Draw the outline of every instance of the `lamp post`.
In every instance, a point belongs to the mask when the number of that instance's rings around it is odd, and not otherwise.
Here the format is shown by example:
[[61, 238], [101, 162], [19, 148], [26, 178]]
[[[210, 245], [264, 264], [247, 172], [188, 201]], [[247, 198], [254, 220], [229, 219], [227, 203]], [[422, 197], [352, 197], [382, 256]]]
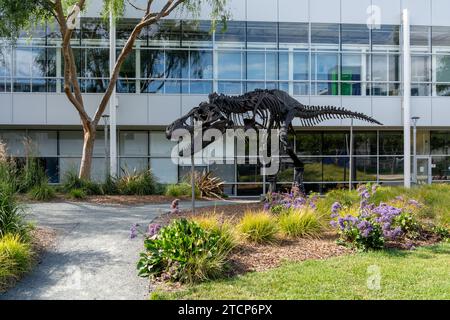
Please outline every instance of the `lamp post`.
[[410, 119], [413, 121], [413, 181], [416, 185], [417, 183], [417, 123], [419, 119], [420, 121], [420, 117], [415, 116]]
[[109, 172], [108, 153], [108, 127], [110, 116], [108, 115], [103, 115], [102, 117], [104, 124], [104, 138], [105, 158], [105, 177], [107, 180], [109, 176]]
[[351, 120], [350, 134], [350, 138], [349, 157], [350, 155], [349, 162], [349, 188], [350, 192], [352, 190], [353, 176], [353, 151], [354, 131], [354, 121], [352, 118]]

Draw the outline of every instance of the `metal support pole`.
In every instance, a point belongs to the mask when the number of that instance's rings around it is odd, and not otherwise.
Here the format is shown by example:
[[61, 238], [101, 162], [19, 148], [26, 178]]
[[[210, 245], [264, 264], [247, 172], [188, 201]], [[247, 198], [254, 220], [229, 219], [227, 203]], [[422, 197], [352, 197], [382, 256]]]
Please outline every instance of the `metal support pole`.
[[195, 156], [193, 151], [195, 150], [195, 130], [194, 125], [195, 127], [194, 121], [192, 120], [191, 124], [194, 129], [191, 138], [191, 174], [192, 202], [192, 213], [195, 214], [196, 209], [195, 180]]
[[414, 117], [412, 118], [413, 124], [413, 181], [416, 185], [417, 183], [417, 138], [417, 123], [420, 118], [418, 117]]
[[351, 119], [350, 136], [350, 140], [349, 157], [350, 155], [349, 164], [349, 188], [350, 192], [352, 190], [353, 176], [353, 131], [354, 121], [355, 120]]
[[411, 187], [411, 114], [411, 63], [410, 40], [410, 25], [408, 9], [404, 9], [403, 12], [403, 81], [403, 100], [404, 134], [404, 185], [406, 189]]
[[[114, 86], [113, 92], [110, 99], [110, 140], [110, 173], [112, 177], [117, 177], [117, 171], [118, 169], [117, 162], [117, 111], [118, 103], [116, 89]], [[112, 11], [110, 14], [110, 62], [109, 66], [110, 72], [110, 76], [112, 75], [116, 62], [116, 28], [115, 19], [113, 16]]]
[[105, 178], [108, 179], [109, 177], [109, 170], [110, 172], [108, 157], [109, 152], [108, 147], [108, 124], [109, 116], [107, 115], [102, 116], [102, 117], [104, 121], [104, 139], [105, 157]]

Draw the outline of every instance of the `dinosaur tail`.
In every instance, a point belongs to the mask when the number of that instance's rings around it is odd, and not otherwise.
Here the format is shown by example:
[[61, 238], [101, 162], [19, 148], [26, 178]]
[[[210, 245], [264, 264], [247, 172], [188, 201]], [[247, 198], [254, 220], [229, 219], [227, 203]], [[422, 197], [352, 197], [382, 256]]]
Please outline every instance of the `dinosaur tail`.
[[382, 125], [380, 122], [362, 113], [347, 110], [344, 108], [339, 108], [331, 106], [310, 106], [298, 111], [297, 118], [301, 120], [302, 125], [309, 126], [315, 125], [321, 122], [332, 119], [351, 119], [360, 120], [375, 124]]

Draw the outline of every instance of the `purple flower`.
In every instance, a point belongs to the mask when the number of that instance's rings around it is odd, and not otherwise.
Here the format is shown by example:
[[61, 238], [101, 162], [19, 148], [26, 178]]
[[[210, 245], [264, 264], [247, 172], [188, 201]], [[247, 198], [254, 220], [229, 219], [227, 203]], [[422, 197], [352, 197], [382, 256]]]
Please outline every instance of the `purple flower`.
[[148, 237], [152, 237], [158, 234], [158, 233], [161, 229], [161, 225], [157, 224], [151, 224], [148, 226], [147, 235]]
[[408, 201], [409, 204], [415, 206], [415, 207], [419, 207], [421, 206], [419, 202], [415, 200], [412, 199]]
[[341, 204], [339, 202], [335, 202], [332, 206], [331, 208], [331, 212], [334, 214], [338, 214], [339, 212], [342, 208]]
[[401, 196], [397, 196], [395, 199], [399, 201], [404, 201], [404, 198]]
[[337, 226], [337, 222], [334, 220], [333, 219], [330, 223], [330, 225], [334, 228], [338, 227]]
[[268, 211], [269, 210], [271, 206], [270, 203], [265, 203], [264, 206], [264, 211]]
[[372, 188], [372, 194], [376, 193], [377, 190], [379, 186], [377, 185], [373, 185]]
[[130, 239], [135, 239], [138, 235], [138, 230], [139, 224], [134, 224], [130, 229]]

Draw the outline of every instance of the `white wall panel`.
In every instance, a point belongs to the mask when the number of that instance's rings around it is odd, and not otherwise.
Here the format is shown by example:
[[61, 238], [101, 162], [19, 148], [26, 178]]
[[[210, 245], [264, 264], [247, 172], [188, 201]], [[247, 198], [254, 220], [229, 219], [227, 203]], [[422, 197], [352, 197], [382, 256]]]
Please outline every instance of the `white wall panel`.
[[181, 104], [181, 111], [182, 115], [183, 115], [187, 113], [192, 109], [199, 106], [199, 104], [203, 102], [208, 101], [208, 96], [206, 95], [191, 95], [187, 96], [183, 96]]
[[342, 17], [341, 19], [342, 23], [366, 24], [368, 19], [367, 9], [371, 6], [371, 0], [341, 0], [341, 11]]
[[278, 7], [278, 0], [247, 0], [247, 17], [248, 21], [267, 21], [265, 22], [273, 21], [277, 21], [278, 17], [277, 15]]
[[[419, 126], [430, 126], [432, 123], [432, 98], [428, 97], [412, 97], [411, 102], [411, 117], [413, 117], [417, 116], [421, 118], [418, 123]], [[450, 125], [450, 120], [449, 123]]]
[[435, 97], [432, 101], [432, 125], [435, 126], [446, 126], [446, 127], [450, 126], [450, 109], [449, 98], [445, 97]]
[[148, 96], [144, 94], [134, 95], [127, 94], [125, 95], [119, 95], [119, 106], [117, 116], [117, 120], [119, 125], [146, 125], [148, 120]]
[[279, 22], [309, 22], [309, 0], [279, 0]]
[[154, 95], [150, 95], [148, 100], [149, 116], [148, 123], [151, 125], [167, 125], [172, 122], [176, 119], [180, 117], [180, 96], [170, 96]]
[[[372, 106], [371, 99], [360, 97], [342, 97], [342, 107], [348, 110], [362, 113], [372, 118]], [[370, 126], [373, 124], [364, 121], [356, 120], [354, 122], [354, 126]], [[346, 126], [351, 126], [351, 120], [349, 119], [342, 120], [342, 124]]]
[[12, 122], [12, 103], [11, 98], [12, 100], [11, 94], [0, 94], [0, 124], [11, 124]]
[[431, 25], [431, 0], [402, 0], [402, 7], [409, 9], [410, 15], [410, 21], [412, 25], [427, 25], [427, 26]]
[[372, 111], [373, 117], [383, 124], [385, 126], [403, 126], [402, 116], [401, 97], [372, 97]]
[[311, 22], [332, 23], [340, 23], [341, 19], [340, 13], [341, 11], [340, 4], [340, 0], [333, 1], [325, 0], [310, 0], [310, 16]]
[[372, 5], [380, 7], [381, 11], [381, 24], [394, 24], [399, 25], [401, 22], [401, 0], [372, 0]]
[[46, 94], [14, 94], [12, 98], [13, 110], [13, 124], [46, 124]]
[[448, 0], [432, 0], [432, 24], [436, 26], [450, 26], [449, 11], [450, 13], [450, 1]]
[[80, 123], [79, 116], [74, 107], [70, 103], [67, 98], [64, 94], [49, 94], [47, 97], [47, 123], [54, 125], [79, 125]]

